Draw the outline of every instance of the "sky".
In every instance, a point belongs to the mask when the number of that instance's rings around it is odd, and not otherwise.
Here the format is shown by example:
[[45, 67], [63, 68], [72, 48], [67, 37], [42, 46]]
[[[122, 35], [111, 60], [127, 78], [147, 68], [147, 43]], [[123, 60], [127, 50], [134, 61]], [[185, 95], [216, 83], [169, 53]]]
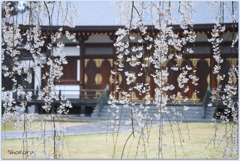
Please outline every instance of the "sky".
[[[79, 1], [70, 1], [75, 7], [78, 11], [79, 15], [74, 21], [75, 21], [75, 26], [113, 26], [126, 25], [124, 24], [118, 24], [117, 21], [117, 6], [112, 3], [113, 2], [108, 0], [106, 1], [97, 1], [99, 0], [94, 1], [90, 0], [86, 1], [87, 0], [83, 0]], [[217, 15], [219, 11], [219, 2], [213, 9], [209, 9], [208, 4], [214, 2], [212, 1], [198, 1], [197, 4], [194, 9], [193, 14], [193, 23], [196, 24], [212, 24], [214, 23], [213, 19], [216, 18]], [[229, 0], [227, 4], [230, 8], [230, 11], [229, 8], [225, 7], [224, 12], [224, 23], [229, 23], [233, 21], [230, 18], [231, 3]], [[171, 13], [175, 17], [176, 21], [180, 19], [180, 16], [178, 12], [178, 1], [176, 1], [176, 3], [175, 7]], [[149, 15], [144, 21], [144, 25], [153, 25], [153, 21]], [[239, 22], [238, 17], [239, 19], [239, 2], [237, 2], [237, 15], [236, 13], [237, 22]], [[25, 21], [25, 19], [24, 15], [18, 17], [18, 22], [20, 23], [24, 21]], [[43, 20], [47, 22], [43, 23], [47, 25], [49, 24], [47, 20]], [[54, 26], [58, 24], [56, 19], [56, 22], [54, 22]], [[179, 25], [179, 22], [174, 23]]]
[[[76, 26], [107, 26], [118, 25], [116, 21], [117, 13], [117, 7], [116, 5], [112, 5], [112, 1], [72, 1], [79, 13], [79, 16], [75, 21]], [[220, 7], [217, 6], [213, 9], [208, 8], [208, 2], [206, 1], [198, 1], [198, 3], [193, 14], [194, 25], [195, 24], [205, 24], [214, 23], [213, 20], [216, 16]], [[229, 22], [233, 21], [229, 18], [230, 14], [230, 13], [226, 7], [224, 15], [225, 13], [224, 21], [225, 23]], [[153, 23], [149, 20], [146, 21], [150, 25]], [[177, 15], [177, 9], [172, 13]], [[229, 4], [230, 6], [230, 1]], [[238, 12], [237, 15], [239, 14]]]

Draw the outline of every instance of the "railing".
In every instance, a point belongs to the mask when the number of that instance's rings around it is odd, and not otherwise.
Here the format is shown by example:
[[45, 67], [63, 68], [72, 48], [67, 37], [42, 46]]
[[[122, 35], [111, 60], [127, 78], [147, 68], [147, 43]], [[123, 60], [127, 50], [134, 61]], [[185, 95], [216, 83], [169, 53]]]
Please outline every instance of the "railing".
[[97, 102], [97, 106], [95, 110], [97, 111], [97, 115], [99, 118], [100, 114], [100, 113], [105, 104], [107, 103], [109, 94], [109, 89], [108, 84], [105, 89], [102, 93], [100, 97], [98, 98]]
[[[87, 89], [83, 89], [81, 90], [59, 90], [59, 94], [58, 92], [57, 97], [61, 98], [60, 97], [61, 93], [62, 94], [69, 99], [76, 100], [80, 100], [95, 99], [97, 100], [98, 98], [102, 96], [102, 95], [106, 90], [107, 89], [102, 90], [92, 89], [91, 90]], [[24, 89], [20, 94], [20, 95], [17, 94], [17, 90], [16, 92], [12, 92], [12, 96], [16, 101], [20, 101], [25, 99], [26, 95], [26, 93], [31, 93], [32, 97], [32, 101], [36, 101], [38, 96], [39, 90], [33, 89]]]
[[65, 96], [69, 99], [79, 99], [83, 100], [88, 99], [98, 99], [101, 95], [103, 91], [104, 93], [104, 90], [90, 89], [92, 90], [88, 89], [84, 89], [80, 90], [60, 90], [59, 92]]
[[[209, 104], [211, 100], [210, 97], [212, 94], [210, 88], [210, 87], [209, 85], [203, 101], [202, 116], [204, 118], [205, 118], [207, 109], [208, 108], [208, 104]], [[217, 107], [226, 108], [227, 108], [227, 106], [223, 104], [222, 98], [221, 97], [228, 92], [223, 91], [217, 91], [218, 94], [216, 96], [216, 100], [212, 102], [213, 106]], [[231, 99], [235, 101], [236, 102], [238, 102], [238, 92], [237, 94], [231, 97]]]
[[208, 86], [206, 93], [203, 100], [202, 116], [202, 118], [205, 118], [206, 114], [206, 112], [208, 105], [209, 104], [211, 99], [210, 100], [211, 93], [210, 86]]
[[39, 90], [31, 89], [25, 89], [18, 95], [16, 90], [16, 92], [12, 92], [13, 96], [14, 99], [17, 100], [24, 100], [26, 95], [26, 93], [28, 93], [32, 95], [32, 99], [37, 99]]

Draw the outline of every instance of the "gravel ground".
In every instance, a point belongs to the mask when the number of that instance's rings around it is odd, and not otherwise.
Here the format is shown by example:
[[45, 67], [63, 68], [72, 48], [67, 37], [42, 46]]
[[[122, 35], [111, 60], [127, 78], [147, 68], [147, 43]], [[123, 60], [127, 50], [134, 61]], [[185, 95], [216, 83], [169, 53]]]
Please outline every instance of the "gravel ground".
[[[111, 127], [112, 125], [106, 121], [91, 121], [93, 122], [88, 122], [85, 124], [78, 125], [74, 126], [66, 127], [66, 130], [64, 131], [64, 135], [68, 135], [85, 134], [94, 134], [99, 133], [114, 132], [114, 131]], [[2, 132], [2, 140], [5, 139], [9, 139], [22, 138], [23, 132], [21, 131], [19, 132]], [[121, 121], [119, 131], [123, 131], [127, 129], [129, 127], [125, 125], [123, 121], [122, 123]], [[46, 130], [46, 135], [50, 136], [53, 135], [53, 131], [51, 130]], [[36, 137], [38, 133], [36, 132], [32, 135], [28, 134], [29, 137]], [[153, 126], [156, 126], [156, 124], [153, 124]]]

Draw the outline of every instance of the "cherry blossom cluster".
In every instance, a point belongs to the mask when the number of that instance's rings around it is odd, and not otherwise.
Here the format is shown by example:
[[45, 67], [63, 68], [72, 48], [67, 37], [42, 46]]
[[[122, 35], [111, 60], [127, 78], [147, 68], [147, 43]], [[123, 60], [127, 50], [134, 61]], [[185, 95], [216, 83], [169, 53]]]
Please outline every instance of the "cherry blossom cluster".
[[[231, 159], [234, 154], [238, 154], [238, 138], [235, 136], [238, 135], [238, 130], [237, 126], [238, 122], [238, 99], [235, 98], [238, 96], [238, 85], [234, 81], [238, 76], [238, 70], [237, 66], [233, 65], [230, 67], [227, 73], [222, 73], [220, 72], [223, 67], [222, 62], [223, 64], [223, 59], [221, 56], [221, 51], [220, 46], [223, 41], [222, 35], [227, 27], [221, 24], [221, 20], [223, 20], [223, 13], [219, 13], [219, 14], [215, 20], [214, 18], [215, 24], [211, 34], [213, 37], [208, 40], [212, 45], [213, 53], [213, 57], [215, 60], [216, 64], [214, 67], [213, 74], [215, 74], [218, 81], [219, 82], [223, 81], [227, 79], [227, 84], [223, 85], [218, 83], [216, 88], [212, 89], [211, 102], [208, 106], [212, 107], [214, 102], [225, 107], [222, 111], [217, 111], [216, 115], [226, 127], [225, 133], [223, 134], [221, 139], [218, 144], [224, 144], [223, 154], [223, 158]], [[214, 134], [212, 140], [213, 144], [216, 144], [216, 140], [218, 135], [217, 132], [217, 118], [213, 118], [213, 123], [212, 123], [215, 128]], [[236, 12], [234, 2], [232, 2], [232, 10], [230, 16], [233, 20], [233, 28], [236, 24], [234, 23], [236, 22], [235, 17]], [[233, 36], [231, 47], [235, 47], [234, 46], [238, 40], [238, 35]], [[227, 2], [221, 2], [220, 6], [223, 8], [229, 8]], [[215, 3], [209, 6], [213, 7], [217, 5]], [[234, 123], [230, 123], [230, 116], [231, 118]]]
[[[73, 21], [77, 14], [76, 9], [68, 2], [28, 1], [25, 4], [26, 8], [25, 12], [14, 14], [18, 11], [17, 6], [14, 6], [14, 2], [2, 2], [3, 15], [2, 22], [2, 72], [4, 76], [8, 78], [13, 82], [14, 86], [11, 91], [3, 91], [3, 106], [4, 108], [3, 121], [11, 121], [11, 117], [18, 117], [14, 127], [17, 129], [24, 125], [23, 141], [28, 145], [29, 141], [28, 137], [36, 135], [45, 137], [36, 137], [39, 139], [45, 144], [54, 144], [55, 152], [54, 156], [48, 155], [47, 151], [43, 150], [46, 158], [56, 158], [56, 156], [60, 156], [60, 149], [63, 145], [63, 141], [58, 136], [62, 136], [64, 129], [63, 123], [56, 123], [55, 120], [59, 118], [62, 113], [68, 114], [68, 109], [72, 107], [70, 101], [56, 89], [54, 81], [62, 76], [63, 64], [67, 64], [66, 56], [63, 51], [64, 45], [61, 41], [59, 41], [63, 33], [61, 28], [48, 38], [42, 33], [41, 25], [49, 25], [49, 32], [52, 32], [51, 27], [54, 23], [68, 25], [74, 28], [74, 23]], [[38, 94], [37, 99], [43, 101], [42, 109], [48, 114], [40, 118], [43, 122], [40, 123], [38, 131], [33, 130], [32, 122], [39, 118], [28, 111], [29, 102], [33, 99], [33, 94]], [[26, 82], [31, 84], [34, 76], [33, 74], [43, 67], [47, 68], [49, 70], [42, 74], [42, 78], [38, 78], [34, 83], [40, 83], [43, 79], [46, 82], [37, 93], [29, 92], [26, 89]], [[48, 138], [48, 142], [46, 136], [44, 123], [49, 121], [52, 122], [53, 137]], [[32, 60], [25, 61], [22, 53], [22, 49], [26, 50], [30, 56]], [[75, 34], [71, 34], [66, 30], [66, 37], [75, 42]], [[23, 84], [19, 84], [16, 79], [16, 74], [21, 77]], [[20, 25], [27, 25], [26, 29], [22, 31]], [[60, 104], [55, 113], [55, 105], [57, 102]], [[47, 52], [45, 53], [41, 50], [47, 45]], [[22, 98], [22, 101], [18, 103], [14, 98]], [[57, 23], [52, 15], [58, 17]], [[22, 74], [26, 74], [26, 79], [23, 78]], [[29, 157], [26, 153], [23, 158], [27, 158]], [[33, 157], [39, 156], [35, 153], [34, 153]], [[20, 20], [22, 16], [24, 19]], [[57, 13], [59, 15], [53, 15]]]
[[[169, 70], [177, 70], [182, 71], [179, 77], [179, 87], [184, 88], [186, 93], [190, 88], [187, 86], [183, 86], [191, 79], [193, 83], [196, 87], [198, 79], [195, 75], [196, 71], [189, 65], [182, 68], [177, 66], [172, 68], [165, 67], [166, 62], [172, 59], [182, 59], [182, 49], [185, 44], [195, 42], [196, 35], [193, 29], [192, 11], [196, 2], [181, 2], [179, 5], [179, 12], [181, 15], [179, 22], [184, 34], [181, 38], [175, 31], [171, 24], [176, 22], [171, 13], [175, 8], [176, 2], [134, 2], [116, 2], [118, 7], [119, 21], [124, 23], [125, 27], [119, 28], [116, 32], [117, 38], [114, 44], [118, 60], [115, 61], [116, 68], [111, 71], [116, 89], [110, 96], [109, 103], [112, 107], [109, 110], [114, 117], [112, 123], [119, 122], [121, 114], [121, 108], [130, 108], [131, 113], [129, 119], [125, 122], [129, 127], [126, 133], [132, 132], [130, 134], [137, 132], [141, 138], [141, 136], [146, 136], [144, 129], [149, 128], [148, 121], [157, 120], [159, 123], [159, 130], [163, 131], [165, 126], [163, 116], [171, 113], [174, 117], [176, 124], [180, 123], [177, 116], [184, 119], [183, 114], [175, 109], [170, 109], [166, 106], [169, 99], [168, 92], [176, 88], [171, 84], [166, 83], [169, 76]], [[147, 33], [147, 26], [144, 25], [145, 21], [144, 19], [151, 14], [153, 28], [159, 32], [159, 34], [152, 36]], [[150, 82], [140, 82], [139, 80], [146, 79], [142, 77], [150, 76], [156, 86], [154, 90], [155, 96], [152, 98], [149, 93], [151, 89], [150, 86]], [[122, 71], [126, 79], [125, 81], [128, 88], [124, 90], [120, 87], [122, 82], [118, 81]], [[134, 93], [143, 97], [140, 103], [133, 99]], [[159, 137], [159, 150], [157, 154], [160, 157], [163, 145]], [[153, 113], [149, 113], [150, 106], [157, 106], [157, 111]], [[176, 99], [176, 94], [170, 95], [170, 99]], [[170, 48], [173, 48], [175, 52], [170, 53]], [[189, 107], [185, 106], [183, 110], [188, 110]], [[188, 49], [189, 53], [193, 53], [192, 49]], [[148, 137], [142, 137], [142, 139], [146, 141]], [[179, 91], [177, 95], [182, 97]], [[154, 69], [149, 70], [151, 65]], [[190, 98], [185, 98], [184, 101], [186, 101]], [[113, 126], [117, 130], [117, 126]]]
[[[159, 124], [159, 133], [164, 131], [163, 121], [164, 122], [163, 116], [171, 113], [175, 121], [177, 127], [181, 122], [178, 118], [184, 119], [184, 114], [174, 108], [167, 107], [167, 101], [170, 100], [175, 103], [180, 103], [179, 98], [184, 102], [190, 100], [187, 96], [183, 97], [182, 93], [187, 93], [191, 88], [195, 88], [194, 92], [198, 94], [197, 87], [199, 78], [196, 76], [197, 72], [197, 68], [188, 63], [184, 66], [174, 65], [169, 68], [165, 66], [170, 59], [183, 59], [183, 52], [194, 53], [193, 49], [188, 47], [183, 51], [183, 47], [188, 44], [194, 43], [196, 38], [196, 34], [194, 30], [193, 13], [197, 2], [184, 1], [178, 2], [167, 2], [163, 1], [153, 2], [149, 1], [135, 2], [123, 1], [125, 2], [116, 2], [118, 9], [118, 23], [125, 26], [116, 31], [117, 38], [114, 44], [116, 49], [117, 59], [114, 63], [116, 67], [111, 72], [113, 76], [113, 83], [116, 90], [110, 95], [109, 104], [111, 104], [109, 111], [114, 117], [111, 122], [116, 125], [116, 121], [118, 126], [112, 126], [118, 131], [122, 108], [131, 108], [130, 118], [125, 123], [130, 126], [125, 133], [131, 135], [137, 132], [140, 136], [146, 136], [143, 129], [149, 127], [147, 121], [157, 120]], [[212, 44], [213, 54], [216, 64], [213, 68], [213, 74], [216, 74], [218, 80], [224, 80], [227, 74], [221, 74], [222, 62], [220, 45], [223, 41], [222, 34], [225, 30], [225, 26], [220, 23], [223, 19], [223, 8], [221, 8], [215, 22], [214, 28], [211, 33], [212, 37], [208, 41]], [[228, 73], [229, 77], [228, 84], [224, 87], [219, 85], [214, 89], [212, 89], [212, 101], [218, 99], [219, 91], [223, 90], [228, 94], [222, 96], [223, 104], [232, 109], [224, 111], [227, 115], [231, 113], [234, 117], [233, 119], [237, 121], [238, 104], [231, 99], [236, 95], [237, 87], [233, 84], [237, 76], [237, 66], [232, 66]], [[169, 96], [169, 91], [174, 90], [174, 86], [166, 83], [169, 77], [169, 70], [177, 71], [179, 76], [178, 79], [178, 86], [181, 90], [176, 93]], [[142, 82], [142, 76], [154, 81], [154, 97], [152, 98], [149, 93], [152, 89], [150, 87], [150, 82]], [[150, 20], [152, 21], [152, 26], [151, 30], [157, 30], [159, 34], [151, 35], [147, 32], [148, 27], [144, 23]], [[220, 7], [225, 7], [230, 10], [231, 7], [227, 6], [227, 2], [213, 2], [209, 4], [209, 8], [213, 8], [220, 4]], [[183, 32], [182, 36], [175, 32], [172, 24], [178, 22]], [[236, 3], [233, 2], [231, 17], [235, 24], [236, 20]], [[163, 147], [161, 135], [158, 139], [159, 149], [157, 157], [161, 156]], [[172, 15], [172, 11], [177, 9], [181, 19], [177, 20]], [[233, 35], [232, 48], [238, 40], [238, 35]], [[157, 110], [152, 114], [148, 113], [151, 106], [156, 106]], [[141, 102], [135, 102], [134, 97], [137, 95], [142, 96]], [[224, 124], [228, 121], [228, 117], [220, 114]], [[127, 86], [126, 90], [121, 87], [124, 82]], [[184, 105], [183, 111], [190, 109]], [[146, 141], [148, 137], [142, 137], [144, 146], [144, 140]], [[120, 80], [123, 76], [126, 80]], [[181, 136], [181, 132], [180, 128], [178, 131]], [[214, 103], [209, 103], [210, 107]], [[214, 138], [218, 135], [215, 133]]]

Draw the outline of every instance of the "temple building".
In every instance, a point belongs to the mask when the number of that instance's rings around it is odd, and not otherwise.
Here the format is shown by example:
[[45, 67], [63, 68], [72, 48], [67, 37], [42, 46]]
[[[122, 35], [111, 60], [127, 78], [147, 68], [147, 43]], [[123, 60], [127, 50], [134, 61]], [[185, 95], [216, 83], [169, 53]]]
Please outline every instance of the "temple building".
[[[110, 2], [96, 2], [100, 5], [88, 5], [92, 2], [83, 2], [72, 2], [75, 3], [81, 3], [81, 13], [75, 28], [63, 26], [62, 38], [58, 41], [65, 44], [63, 51], [69, 64], [63, 65], [63, 75], [59, 80], [55, 80], [55, 84], [62, 94], [69, 98], [73, 106], [69, 113], [84, 116], [90, 116], [96, 108], [101, 102], [100, 98], [104, 97], [104, 104], [109, 93], [117, 87], [112, 82], [113, 78], [110, 71], [115, 68], [114, 63], [117, 59], [116, 50], [113, 44], [117, 37], [115, 33], [121, 26], [108, 22], [114, 18], [112, 14], [116, 8], [104, 9]], [[188, 103], [202, 103], [208, 87], [214, 89], [219, 84], [226, 86], [228, 79], [227, 73], [224, 81], [218, 81], [217, 75], [213, 73], [216, 62], [213, 57], [213, 50], [212, 45], [208, 40], [213, 36], [211, 35], [214, 24], [209, 22], [205, 15], [199, 16], [201, 19], [195, 18], [197, 21], [193, 29], [196, 34], [196, 39], [194, 43], [189, 43], [182, 48], [182, 59], [170, 59], [164, 63], [164, 67], [170, 68], [174, 66], [183, 67], [187, 65], [197, 69], [196, 75], [199, 79], [196, 88], [191, 81], [188, 82], [189, 90], [185, 92], [178, 87], [179, 71], [170, 70], [166, 84], [172, 84], [176, 87], [169, 94], [181, 92], [182, 96], [189, 98]], [[229, 22], [223, 24], [226, 28], [222, 36], [223, 40], [220, 46], [222, 60], [220, 74], [226, 74], [231, 66], [238, 66], [238, 43], [231, 47], [232, 41], [238, 33], [238, 22], [234, 24]], [[32, 78], [32, 83], [25, 83], [26, 91], [31, 92], [35, 95], [43, 88], [46, 83], [42, 78], [42, 74], [49, 70], [45, 67], [38, 67]], [[152, 98], [154, 98], [154, 90], [155, 84], [153, 79], [150, 75], [152, 66], [150, 66], [147, 74], [143, 72], [144, 76], [138, 81], [150, 83], [151, 88], [149, 92]], [[44, 113], [41, 108], [42, 102], [33, 97], [32, 101], [28, 103], [30, 112], [39, 113]], [[59, 30], [60, 26], [54, 25], [49, 32], [49, 26], [41, 26], [42, 33], [50, 42], [50, 36]], [[28, 51], [24, 49], [24, 45], [18, 48], [21, 52], [20, 62], [29, 63], [32, 58]], [[5, 91], [15, 89], [12, 81], [2, 75], [2, 85]], [[124, 72], [122, 70], [118, 79], [120, 86], [123, 90], [127, 90], [127, 87]], [[147, 35], [154, 37], [161, 33], [152, 26], [148, 24], [147, 29]], [[177, 23], [171, 26], [180, 37], [184, 35], [183, 31]], [[66, 38], [66, 30], [71, 34], [75, 34], [76, 38], [75, 42]], [[18, 84], [22, 84], [26, 75], [22, 77], [16, 74], [16, 79]], [[134, 93], [132, 99], [137, 101], [142, 99], [141, 95]], [[99, 9], [98, 14], [94, 14], [88, 7], [95, 7]], [[141, 34], [136, 30], [133, 34], [136, 38], [134, 43], [137, 45], [137, 39]], [[25, 25], [20, 25], [21, 31], [25, 31], [31, 26]], [[41, 53], [47, 55], [47, 46], [41, 47]], [[22, 98], [18, 96], [14, 96], [16, 101], [20, 101], [24, 98], [24, 94]], [[175, 54], [177, 51], [170, 47], [168, 52]], [[195, 9], [200, 10], [204, 9], [204, 5], [201, 5]], [[238, 87], [238, 77], [233, 80]], [[126, 62], [123, 62], [127, 71], [129, 67]], [[9, 66], [8, 58], [3, 63]], [[207, 13], [208, 18], [216, 15]], [[189, 47], [195, 52], [189, 54]], [[143, 47], [147, 46], [146, 42], [142, 42]], [[93, 19], [89, 19], [92, 15]]]

